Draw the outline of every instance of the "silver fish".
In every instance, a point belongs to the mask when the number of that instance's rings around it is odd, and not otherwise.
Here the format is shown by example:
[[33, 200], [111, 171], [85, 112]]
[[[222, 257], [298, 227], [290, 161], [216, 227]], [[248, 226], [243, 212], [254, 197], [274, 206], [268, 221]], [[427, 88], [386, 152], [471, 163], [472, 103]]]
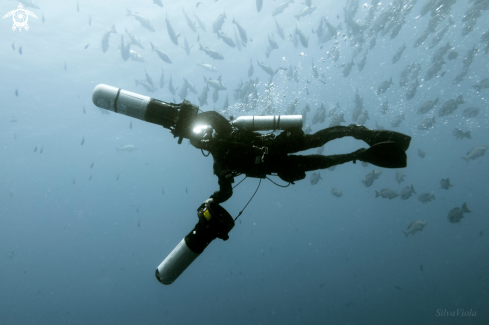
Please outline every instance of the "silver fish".
[[141, 25], [150, 31], [155, 32], [155, 30], [147, 18], [137, 13], [133, 13], [131, 10], [127, 9], [127, 16], [133, 16], [136, 20], [140, 22]]
[[116, 148], [116, 152], [131, 152], [138, 149], [137, 148], [135, 145], [125, 145], [125, 146], [118, 148]]
[[414, 189], [413, 185], [409, 186], [411, 187], [408, 186], [402, 189], [400, 195], [402, 200], [406, 200], [410, 198], [414, 192], [414, 194], [417, 194]]
[[379, 95], [385, 93], [393, 83], [392, 80], [392, 78], [391, 77], [389, 81], [385, 81], [380, 84], [376, 92], [378, 96]]
[[344, 119], [344, 114], [342, 113], [340, 114], [336, 114], [333, 116], [329, 125], [329, 127], [338, 126], [340, 126], [342, 122], [347, 122]]
[[486, 151], [488, 150], [488, 146], [482, 145], [480, 146], [476, 146], [469, 150], [466, 157], [462, 157], [468, 164], [469, 160], [475, 160], [476, 158], [484, 156]]
[[435, 101], [428, 101], [423, 104], [418, 108], [417, 113], [418, 114], [424, 114], [428, 112], [434, 108], [439, 102], [439, 98], [436, 98]]
[[285, 36], [283, 28], [280, 26], [275, 17], [274, 19], [277, 30], [277, 34], [284, 40], [285, 40]]
[[199, 96], [198, 95], [199, 104], [201, 107], [205, 105], [207, 105], [207, 98], [209, 89], [207, 84], [203, 89]]
[[373, 173], [369, 173], [365, 176], [365, 180], [362, 180], [362, 182], [366, 187], [370, 187], [373, 183], [375, 179], [375, 175]]
[[395, 117], [391, 122], [391, 126], [394, 127], [398, 127], [400, 124], [405, 118], [404, 114], [402, 114], [400, 115]]
[[210, 64], [202, 63], [197, 63], [197, 65], [201, 67], [210, 72], [218, 72], [218, 71], [215, 67]]
[[164, 77], [164, 70], [162, 67], [162, 72], [160, 77], [159, 84], [160, 88], [163, 88], [165, 84]]
[[200, 28], [205, 32], [206, 32], [206, 28], [204, 23], [199, 19], [197, 15], [196, 16], [194, 12], [194, 17], [196, 18], [197, 22], [198, 23]]
[[195, 24], [197, 22], [194, 22], [190, 19], [182, 7], [182, 10], [184, 14], [187, 24], [192, 31], [196, 33], [197, 33], [196, 27]]
[[341, 197], [342, 195], [342, 191], [336, 188], [333, 188], [331, 191], [332, 195], [337, 197]]
[[408, 230], [403, 231], [406, 237], [407, 238], [409, 234], [410, 234], [414, 235], [416, 232], [421, 231], [423, 230], [427, 223], [425, 220], [417, 220], [409, 225], [407, 229]]
[[227, 88], [223, 85], [221, 79], [221, 75], [217, 80], [213, 79], [207, 79], [204, 75], [204, 81], [210, 86], [218, 90], [227, 90]]
[[302, 17], [309, 15], [317, 9], [317, 7], [312, 5], [313, 6], [307, 6], [301, 10], [301, 11], [298, 15], [294, 15], [294, 17], [298, 20]]
[[462, 95], [458, 95], [457, 99], [451, 99], [444, 103], [440, 109], [438, 113], [438, 116], [443, 117], [451, 114], [458, 108], [459, 104], [461, 104], [465, 103], [464, 99]]
[[422, 193], [422, 194], [418, 196], [418, 200], [422, 202], [424, 204], [433, 200], [435, 200], [435, 196], [434, 194], [426, 193]]
[[219, 15], [213, 25], [213, 32], [216, 33], [221, 29], [224, 22], [225, 18], [227, 18], [225, 12], [224, 13]]
[[184, 39], [184, 46], [182, 46], [182, 47], [185, 51], [187, 55], [190, 55], [190, 51], [191, 47], [190, 47], [188, 42], [185, 36]]
[[262, 8], [263, 4], [263, 0], [256, 0], [256, 4], [257, 12], [260, 12]]
[[447, 179], [441, 179], [440, 184], [441, 184], [441, 188], [447, 190], [451, 187], [453, 187], [453, 185], [449, 183], [451, 182], [450, 181], [448, 177]]
[[236, 45], [232, 39], [227, 35], [223, 32], [222, 31], [218, 31], [217, 34], [218, 34], [218, 38], [222, 39], [227, 45], [231, 47], [235, 47]]
[[178, 87], [175, 89], [172, 82], [172, 78], [170, 74], [170, 79], [168, 83], [168, 88], [171, 94], [174, 95], [175, 95], [176, 89], [177, 91]]
[[456, 128], [455, 127], [452, 133], [457, 139], [463, 140], [463, 138], [466, 138], [471, 139], [471, 130], [464, 132], [460, 129]]
[[106, 53], [108, 49], [109, 43], [109, 38], [111, 33], [117, 33], [115, 27], [115, 25], [113, 25], [110, 30], [105, 33], [102, 39], [101, 44], [102, 49], [103, 53]]
[[156, 51], [157, 55], [165, 62], [171, 64], [172, 64], [172, 60], [170, 58], [167, 54], [156, 47], [150, 42], [150, 44], [152, 48], [153, 51]]
[[223, 60], [224, 58], [222, 54], [218, 52], [207, 47], [203, 47], [201, 46], [203, 45], [199, 44], [200, 47], [199, 50], [203, 51], [209, 56], [213, 59], [216, 60]]
[[141, 62], [145, 62], [144, 58], [138, 53], [132, 50], [129, 50], [130, 59], [133, 61]]
[[137, 37], [130, 33], [129, 32], [126, 27], [125, 31], [128, 35], [130, 39], [130, 43], [139, 47], [142, 49], [144, 49], [144, 47], [141, 42], [141, 40]]
[[476, 107], [469, 107], [464, 110], [464, 116], [468, 118], [477, 116], [480, 111], [480, 109]]
[[177, 36], [171, 24], [166, 15], [165, 20], [168, 34], [172, 42], [176, 45], [178, 45], [178, 38], [180, 35], [179, 33]]
[[379, 197], [379, 196], [383, 198], [387, 198], [390, 200], [395, 198], [400, 195], [398, 193], [398, 192], [392, 189], [388, 188], [385, 189], [382, 189], [380, 192], [376, 191], [375, 190], [376, 194], [375, 198]]
[[392, 63], [395, 64], [400, 59], [402, 55], [404, 50], [407, 49], [406, 44], [405, 46], [405, 42], [402, 47], [398, 49], [398, 50], [394, 55], [392, 59]]
[[466, 203], [464, 203], [461, 208], [457, 207], [449, 211], [448, 215], [448, 219], [450, 223], [458, 223], [464, 217], [464, 213], [469, 213], [471, 212], [468, 208]]
[[431, 129], [436, 122], [434, 117], [431, 118], [426, 118], [416, 127], [420, 130], [426, 130]]
[[308, 48], [308, 38], [306, 38], [304, 34], [299, 30], [297, 26], [296, 27], [295, 31], [297, 36], [298, 36], [301, 43], [303, 47]]
[[322, 179], [319, 172], [316, 174], [315, 172], [311, 174], [310, 178], [310, 182], [312, 185], [316, 185], [319, 181], [321, 179], [322, 181]]
[[250, 59], [250, 66], [248, 70], [248, 77], [251, 77], [252, 76], [254, 72], [254, 68], [252, 63], [252, 59]]
[[243, 27], [233, 18], [233, 19], [232, 23], [236, 25], [242, 41], [245, 45], [247, 42], [247, 34]]
[[277, 6], [272, 13], [272, 16], [275, 16], [282, 13], [288, 6], [290, 3], [294, 3], [294, 0], [286, 0]]
[[411, 85], [406, 93], [406, 99], [408, 100], [412, 99], [415, 95], [417, 91], [418, 86], [419, 88], [419, 83], [417, 79], [416, 79], [415, 83], [414, 83]]
[[396, 174], [395, 178], [396, 180], [399, 184], [404, 181], [404, 177], [407, 175], [404, 175], [402, 171], [397, 171]]

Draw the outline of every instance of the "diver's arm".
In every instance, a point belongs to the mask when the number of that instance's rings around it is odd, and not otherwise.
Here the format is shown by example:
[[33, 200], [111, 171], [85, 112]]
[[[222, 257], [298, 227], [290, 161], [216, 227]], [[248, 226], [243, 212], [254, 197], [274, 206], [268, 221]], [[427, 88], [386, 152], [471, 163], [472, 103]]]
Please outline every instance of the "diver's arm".
[[169, 103], [111, 86], [101, 84], [96, 86], [93, 92], [92, 99], [93, 103], [98, 107], [145, 121], [163, 126], [165, 128], [169, 129], [174, 136], [179, 138], [178, 143], [180, 144], [184, 138], [189, 138], [192, 136], [193, 122], [198, 112], [198, 107], [185, 100], [180, 104]]
[[204, 125], [208, 125], [212, 127], [216, 131], [220, 138], [224, 138], [230, 134], [233, 130], [231, 125], [229, 121], [223, 116], [217, 112], [213, 111], [209, 111], [198, 114], [193, 120], [193, 126]]
[[220, 187], [218, 191], [214, 192], [210, 197], [214, 200], [214, 202], [219, 204], [226, 201], [231, 197], [233, 193], [232, 184], [232, 177], [221, 176], [218, 181], [219, 187]]

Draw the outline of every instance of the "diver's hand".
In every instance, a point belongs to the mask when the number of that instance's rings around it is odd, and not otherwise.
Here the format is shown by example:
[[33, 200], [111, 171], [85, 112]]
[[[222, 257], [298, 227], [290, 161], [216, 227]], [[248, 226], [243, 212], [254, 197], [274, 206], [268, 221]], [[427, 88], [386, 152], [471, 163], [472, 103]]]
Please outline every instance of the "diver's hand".
[[213, 203], [214, 203], [214, 199], [212, 198], [210, 198], [205, 201], [204, 202], [205, 207], [208, 208], [209, 208], [210, 204]]

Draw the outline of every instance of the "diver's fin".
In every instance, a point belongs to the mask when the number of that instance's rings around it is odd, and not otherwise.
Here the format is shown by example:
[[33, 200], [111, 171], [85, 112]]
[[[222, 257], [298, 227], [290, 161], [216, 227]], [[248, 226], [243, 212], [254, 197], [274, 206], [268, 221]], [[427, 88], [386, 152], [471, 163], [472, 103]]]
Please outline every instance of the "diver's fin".
[[370, 163], [380, 167], [389, 168], [403, 168], [407, 166], [407, 156], [402, 147], [393, 141], [388, 141], [375, 144], [366, 150], [358, 154], [358, 160]]
[[387, 142], [391, 141], [397, 143], [404, 152], [409, 148], [411, 137], [407, 135], [398, 132], [387, 130], [372, 130], [365, 128], [360, 128], [354, 138], [360, 139], [364, 141], [371, 146], [372, 146], [378, 143]]

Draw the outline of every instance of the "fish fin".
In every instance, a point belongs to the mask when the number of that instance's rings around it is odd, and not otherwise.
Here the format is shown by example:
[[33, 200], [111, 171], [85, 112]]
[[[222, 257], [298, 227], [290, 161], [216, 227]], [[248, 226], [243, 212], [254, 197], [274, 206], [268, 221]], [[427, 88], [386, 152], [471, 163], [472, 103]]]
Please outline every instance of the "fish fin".
[[414, 189], [413, 185], [411, 185], [411, 191], [416, 194], [417, 194]]
[[465, 202], [462, 206], [462, 211], [465, 213], [469, 213], [471, 212], [468, 208], [466, 203]]
[[464, 132], [466, 133], [464, 134], [466, 138], [471, 139], [471, 131], [466, 131], [468, 132]]
[[380, 195], [380, 193], [376, 190], [375, 189], [376, 194], [375, 198], [379, 197]]
[[132, 15], [132, 11], [128, 9], [126, 9], [127, 11], [127, 16], [128, 16]]

